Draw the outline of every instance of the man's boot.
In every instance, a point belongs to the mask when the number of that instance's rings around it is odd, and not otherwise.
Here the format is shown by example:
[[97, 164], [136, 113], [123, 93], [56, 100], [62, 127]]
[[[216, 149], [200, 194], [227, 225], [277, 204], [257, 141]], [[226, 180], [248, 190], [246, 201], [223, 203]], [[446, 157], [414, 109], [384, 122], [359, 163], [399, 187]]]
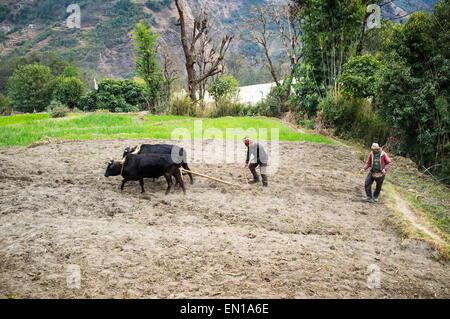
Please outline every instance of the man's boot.
[[261, 174], [262, 180], [262, 185], [263, 187], [267, 187], [268, 185], [267, 179], [267, 175], [263, 174]]

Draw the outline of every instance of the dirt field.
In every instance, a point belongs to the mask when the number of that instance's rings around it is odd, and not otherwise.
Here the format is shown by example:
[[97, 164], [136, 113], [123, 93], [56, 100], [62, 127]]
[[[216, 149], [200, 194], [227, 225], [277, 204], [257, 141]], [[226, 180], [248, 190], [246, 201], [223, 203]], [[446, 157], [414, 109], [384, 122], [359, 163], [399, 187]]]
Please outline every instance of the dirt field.
[[[131, 182], [120, 192], [120, 177], [104, 178], [107, 159], [119, 159], [124, 147], [142, 142], [165, 142], [146, 140], [97, 140], [95, 141], [57, 143], [28, 148], [0, 148], [0, 297], [5, 298], [14, 294], [21, 298], [316, 298], [386, 298], [449, 298], [450, 275], [448, 262], [437, 259], [435, 250], [425, 241], [402, 239], [386, 220], [390, 213], [384, 203], [374, 204], [362, 202], [364, 176], [357, 173], [363, 164], [348, 147], [300, 142], [280, 142], [281, 166], [276, 176], [269, 176], [269, 188], [263, 189], [255, 185], [243, 190], [196, 177], [193, 185], [188, 184], [186, 197], [178, 187], [165, 197], [166, 182], [162, 177], [158, 181], [146, 180], [146, 194], [141, 196], [139, 182]], [[243, 183], [242, 170], [238, 164], [190, 163], [190, 169], [237, 183]], [[78, 265], [81, 269], [81, 287], [77, 289], [67, 287], [67, 265]], [[376, 274], [370, 269], [379, 269], [380, 288], [369, 289], [366, 282]]]

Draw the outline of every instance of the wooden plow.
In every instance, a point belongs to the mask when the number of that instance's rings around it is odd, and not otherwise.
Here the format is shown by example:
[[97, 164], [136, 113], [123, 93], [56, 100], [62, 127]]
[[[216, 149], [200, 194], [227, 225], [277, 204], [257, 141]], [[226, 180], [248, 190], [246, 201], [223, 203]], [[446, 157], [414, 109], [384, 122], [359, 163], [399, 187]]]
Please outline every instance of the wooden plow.
[[183, 172], [188, 173], [202, 177], [215, 181], [221, 183], [237, 187], [241, 189], [245, 189], [243, 186], [229, 182], [216, 178], [209, 176], [196, 172], [191, 171], [180, 168], [180, 172], [183, 173]]

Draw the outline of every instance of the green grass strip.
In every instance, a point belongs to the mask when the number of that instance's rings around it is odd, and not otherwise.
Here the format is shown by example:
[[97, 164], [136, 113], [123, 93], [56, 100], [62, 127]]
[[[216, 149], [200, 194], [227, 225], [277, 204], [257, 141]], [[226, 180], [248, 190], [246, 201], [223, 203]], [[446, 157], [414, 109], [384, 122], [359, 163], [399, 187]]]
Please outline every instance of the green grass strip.
[[56, 119], [49, 119], [41, 121], [32, 121], [24, 122], [13, 125], [6, 125], [0, 126], [0, 146], [24, 146], [29, 145], [46, 137], [59, 139], [76, 140], [130, 138], [172, 139], [174, 130], [188, 133], [190, 138], [229, 138], [226, 134], [228, 128], [236, 129], [240, 128], [243, 130], [241, 134], [237, 134], [231, 138], [241, 138], [245, 135], [252, 135], [247, 130], [253, 128], [258, 134], [262, 128], [267, 130], [267, 136], [262, 135], [257, 137], [268, 140], [272, 140], [271, 128], [278, 128], [279, 140], [292, 141], [306, 141], [318, 143], [336, 144], [330, 140], [324, 137], [312, 134], [303, 134], [292, 129], [273, 119], [252, 117], [228, 117], [213, 119], [191, 119], [187, 117], [161, 116], [149, 116], [145, 121], [136, 116], [101, 113], [94, 113], [86, 115]]
[[5, 116], [0, 117], [0, 126], [12, 125], [15, 124], [33, 121], [38, 120], [48, 119], [50, 117], [48, 113], [44, 113], [42, 114], [27, 114], [23, 115]]

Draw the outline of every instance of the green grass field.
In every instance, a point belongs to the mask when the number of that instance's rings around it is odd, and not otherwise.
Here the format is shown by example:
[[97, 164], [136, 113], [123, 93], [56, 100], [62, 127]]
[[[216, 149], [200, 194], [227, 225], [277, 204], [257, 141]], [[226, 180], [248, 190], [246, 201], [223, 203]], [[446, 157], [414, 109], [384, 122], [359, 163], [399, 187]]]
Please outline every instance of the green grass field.
[[[262, 139], [272, 140], [271, 128], [279, 128], [279, 140], [292, 141], [306, 141], [320, 143], [334, 144], [334, 142], [324, 137], [312, 134], [303, 134], [292, 129], [273, 119], [250, 117], [228, 117], [213, 119], [195, 119], [183, 116], [148, 116], [144, 118], [133, 115], [121, 115], [104, 113], [85, 114], [58, 119], [52, 119], [46, 114], [10, 116], [11, 117], [0, 118], [0, 146], [27, 146], [45, 137], [58, 139], [77, 140], [102, 139], [125, 138], [140, 138], [171, 139], [176, 128], [190, 134], [190, 138], [227, 138], [226, 133], [227, 129], [243, 129], [242, 133], [230, 138], [240, 138], [245, 135], [252, 136], [250, 131], [244, 131], [253, 128], [257, 133], [261, 129], [267, 129], [267, 137], [261, 135]], [[201, 134], [194, 136], [194, 129]], [[201, 124], [202, 130], [198, 129]]]
[[48, 119], [50, 117], [49, 114], [44, 113], [46, 114], [30, 114], [20, 115], [8, 116], [0, 117], [0, 126], [11, 125], [15, 124], [28, 122], [38, 120]]

